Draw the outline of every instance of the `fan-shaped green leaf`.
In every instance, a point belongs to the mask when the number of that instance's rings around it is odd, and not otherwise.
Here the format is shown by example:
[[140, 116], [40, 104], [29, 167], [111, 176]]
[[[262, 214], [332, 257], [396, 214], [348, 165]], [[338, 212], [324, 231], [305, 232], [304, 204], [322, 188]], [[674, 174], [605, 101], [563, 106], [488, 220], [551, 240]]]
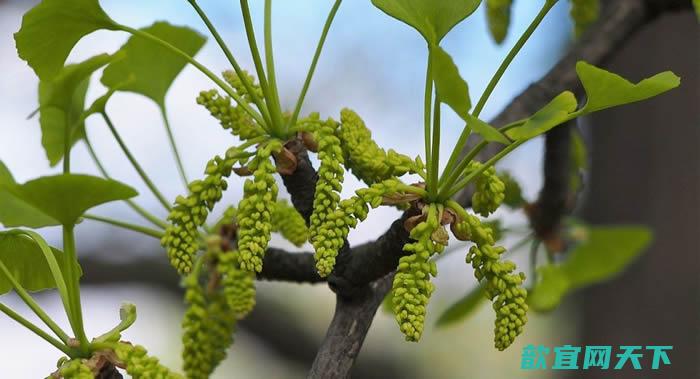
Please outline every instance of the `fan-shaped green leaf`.
[[507, 35], [510, 24], [510, 19], [512, 3], [512, 0], [486, 0], [486, 15], [490, 33], [496, 43], [501, 44]]
[[577, 106], [577, 101], [573, 93], [569, 91], [564, 91], [544, 107], [532, 116], [521, 126], [506, 131], [506, 135], [512, 139], [517, 140], [529, 139], [544, 133], [553, 128], [571, 119], [574, 111], [575, 113]]
[[502, 134], [499, 130], [487, 123], [471, 115], [467, 115], [468, 124], [472, 129], [475, 132], [483, 137], [487, 141], [492, 142], [496, 142], [504, 144], [509, 144], [510, 142], [506, 136]]
[[42, 132], [42, 144], [51, 165], [53, 166], [59, 163], [63, 157], [64, 152], [65, 129], [68, 124], [71, 129], [71, 146], [84, 137], [84, 121], [81, 117], [85, 104], [85, 98], [91, 75], [110, 61], [114, 57], [107, 54], [100, 54], [80, 63], [68, 65], [61, 70], [57, 76], [50, 80], [40, 80], [39, 87], [40, 121]]
[[480, 284], [466, 294], [459, 300], [442, 313], [436, 323], [436, 327], [443, 327], [452, 325], [465, 319], [475, 311], [483, 302], [486, 298], [486, 295], [484, 285]]
[[[48, 264], [40, 248], [36, 242], [26, 236], [4, 232], [0, 232], [0, 260], [8, 269], [13, 276], [23, 288], [29, 291], [39, 291], [56, 287], [55, 281]], [[13, 289], [12, 284], [2, 272], [0, 272], [0, 295], [7, 293]], [[52, 247], [51, 249], [58, 263], [62, 270], [65, 264], [65, 260], [62, 252]]]
[[[108, 202], [127, 199], [136, 196], [137, 192], [130, 187], [116, 181], [86, 175], [70, 174], [43, 177], [30, 181], [24, 184], [5, 187], [7, 193], [12, 200], [35, 213], [41, 213], [63, 225], [73, 225], [84, 212], [93, 207]], [[2, 211], [0, 217], [9, 216], [4, 218], [0, 218], [0, 222], [7, 225], [8, 220], [15, 221], [13, 225], [18, 226], [16, 220], [23, 220], [23, 216], [15, 213]], [[33, 225], [21, 225], [23, 226], [38, 227]]]
[[60, 73], [68, 56], [75, 45], [82, 37], [100, 29], [117, 30], [118, 26], [101, 8], [98, 0], [44, 0], [24, 15], [21, 28], [14, 36], [19, 57], [28, 62], [28, 63], [42, 80], [49, 80]]
[[632, 226], [613, 226], [611, 227], [590, 227], [587, 231], [586, 239], [575, 247], [568, 255], [565, 261], [558, 265], [546, 265], [538, 269], [540, 278], [528, 296], [528, 302], [532, 308], [538, 311], [548, 311], [556, 307], [564, 296], [570, 292], [583, 287], [610, 279], [624, 270], [641, 253], [651, 240], [651, 233], [647, 228]]
[[426, 40], [431, 45], [437, 45], [451, 29], [475, 11], [481, 2], [480, 0], [372, 0], [372, 3], [378, 8], [390, 16], [395, 18], [407, 24], [417, 30]]
[[[164, 104], [166, 94], [172, 83], [187, 64], [186, 60], [160, 45], [139, 36], [132, 36], [120, 50], [123, 57], [112, 62], [105, 70], [101, 80], [104, 85], [111, 88], [139, 93], [150, 98], [160, 105]], [[141, 30], [163, 40], [178, 48], [193, 57], [204, 45], [206, 38], [190, 28], [171, 25], [165, 22], [159, 22]]]
[[24, 226], [34, 228], [38, 228], [47, 226], [60, 225], [58, 221], [48, 216], [23, 200], [14, 195], [10, 190], [17, 185], [10, 172], [4, 164], [0, 161], [0, 223], [7, 227], [15, 227]]
[[439, 46], [433, 46], [431, 49], [430, 59], [432, 60], [432, 75], [435, 82], [436, 92], [439, 100], [450, 106], [462, 119], [466, 120], [468, 111], [471, 107], [468, 88], [467, 84], [460, 75], [458, 68], [455, 64], [450, 55]]
[[586, 114], [612, 107], [644, 100], [666, 92], [680, 85], [680, 78], [670, 71], [663, 72], [634, 84], [618, 75], [596, 67], [583, 61], [579, 61], [576, 66], [576, 70], [585, 90], [587, 97], [587, 103], [579, 113]]

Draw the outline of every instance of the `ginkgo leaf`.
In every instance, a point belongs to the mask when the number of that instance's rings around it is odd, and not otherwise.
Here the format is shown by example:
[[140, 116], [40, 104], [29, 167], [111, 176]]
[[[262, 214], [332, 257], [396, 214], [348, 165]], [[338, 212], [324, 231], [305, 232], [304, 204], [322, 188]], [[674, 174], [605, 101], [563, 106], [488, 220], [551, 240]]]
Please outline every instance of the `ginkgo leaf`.
[[[47, 217], [54, 220], [63, 225], [73, 225], [84, 212], [91, 208], [104, 203], [119, 200], [124, 200], [136, 196], [137, 192], [132, 188], [116, 181], [92, 176], [75, 174], [65, 174], [61, 175], [43, 177], [18, 185], [3, 187], [11, 199], [34, 212], [42, 213]], [[12, 226], [20, 226], [39, 227], [31, 225], [17, 225], [16, 220], [22, 219], [22, 215], [11, 212], [2, 211], [0, 215], [0, 222], [7, 226], [8, 220], [15, 220]]]
[[584, 87], [587, 97], [587, 104], [580, 110], [581, 115], [616, 106], [641, 101], [661, 94], [679, 86], [680, 78], [670, 71], [663, 72], [634, 84], [618, 75], [596, 67], [583, 61], [579, 61], [576, 66], [576, 71]]
[[577, 107], [577, 101], [573, 93], [569, 91], [565, 91], [556, 97], [544, 107], [532, 116], [521, 126], [509, 130], [505, 132], [508, 137], [515, 140], [520, 140], [529, 139], [544, 133], [557, 126], [571, 119]]
[[467, 115], [468, 124], [472, 129], [476, 133], [480, 135], [487, 141], [492, 142], [496, 142], [504, 144], [509, 144], [510, 142], [507, 137], [502, 134], [499, 130], [487, 123], [471, 115]]
[[415, 29], [425, 38], [429, 45], [437, 45], [451, 29], [475, 11], [482, 1], [479, 0], [372, 0], [372, 3], [378, 8], [390, 16], [395, 18], [407, 24]]
[[[101, 80], [105, 86], [119, 90], [135, 92], [150, 98], [160, 105], [164, 104], [166, 95], [172, 83], [188, 63], [185, 59], [162, 46], [135, 34], [121, 48], [119, 53], [124, 55], [110, 64], [105, 70]], [[174, 26], [164, 22], [157, 22], [150, 26], [141, 30], [167, 42], [191, 56], [196, 55], [206, 42], [206, 38], [194, 30], [186, 27]]]
[[432, 62], [432, 74], [436, 89], [438, 99], [451, 107], [461, 118], [466, 120], [468, 112], [471, 107], [468, 88], [467, 84], [460, 75], [458, 68], [449, 54], [438, 46], [432, 46], [430, 52], [430, 58]]
[[15, 196], [10, 190], [13, 187], [18, 186], [10, 172], [3, 162], [0, 162], [0, 223], [6, 227], [15, 227], [24, 226], [34, 228], [39, 228], [49, 226], [60, 225], [58, 221], [48, 216], [23, 200]]
[[[30, 291], [38, 291], [55, 288], [56, 284], [54, 278], [47, 262], [38, 244], [34, 241], [26, 236], [9, 232], [0, 232], [0, 260], [8, 269], [11, 274], [24, 289]], [[7, 293], [13, 289], [12, 282], [0, 271], [0, 295]], [[55, 248], [51, 248], [54, 255], [59, 266], [62, 270], [65, 266], [65, 259], [62, 252]]]
[[449, 326], [464, 320], [476, 310], [483, 303], [486, 298], [485, 286], [483, 284], [479, 284], [478, 286], [468, 292], [459, 300], [453, 304], [445, 311], [441, 315], [436, 323], [436, 327], [442, 327]]
[[42, 144], [52, 167], [60, 162], [64, 155], [65, 129], [67, 125], [71, 128], [70, 134], [71, 138], [71, 146], [84, 137], [84, 121], [81, 117], [85, 104], [85, 99], [91, 75], [110, 61], [114, 57], [107, 54], [100, 54], [80, 63], [65, 66], [56, 77], [50, 80], [41, 80], [39, 84], [39, 101], [40, 123], [42, 131]]
[[20, 29], [14, 36], [19, 57], [28, 62], [41, 80], [49, 80], [60, 73], [68, 56], [75, 45], [82, 37], [100, 29], [117, 30], [118, 24], [111, 20], [101, 7], [98, 0], [44, 0], [24, 15]]
[[577, 245], [567, 256], [565, 261], [560, 264], [548, 265], [538, 268], [538, 273], [540, 278], [528, 296], [528, 303], [535, 311], [548, 311], [555, 308], [568, 293], [590, 285], [608, 280], [620, 273], [638, 257], [651, 240], [651, 233], [647, 228], [634, 226], [617, 226], [607, 227], [597, 226], [587, 228], [585, 240]]

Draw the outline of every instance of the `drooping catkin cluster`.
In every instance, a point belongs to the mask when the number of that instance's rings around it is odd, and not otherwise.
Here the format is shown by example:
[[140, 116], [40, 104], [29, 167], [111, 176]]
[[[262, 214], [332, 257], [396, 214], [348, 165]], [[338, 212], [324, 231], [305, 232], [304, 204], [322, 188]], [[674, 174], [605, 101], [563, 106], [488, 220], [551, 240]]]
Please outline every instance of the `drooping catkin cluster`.
[[126, 343], [118, 343], [115, 350], [116, 356], [122, 366], [126, 367], [126, 372], [134, 379], [151, 379], [156, 378], [161, 379], [185, 379], [180, 375], [172, 372], [167, 368], [161, 365], [157, 358], [148, 356], [147, 351], [143, 346], [137, 345], [136, 346]]
[[507, 34], [510, 23], [510, 17], [512, 0], [486, 0], [486, 12], [488, 24], [491, 35], [495, 41], [495, 42], [499, 44], [503, 42]]
[[507, 172], [500, 172], [498, 175], [499, 179], [504, 183], [505, 187], [503, 204], [511, 208], [518, 208], [524, 205], [525, 201], [522, 194], [522, 189], [519, 183]]
[[[197, 103], [203, 106], [209, 111], [212, 116], [218, 120], [223, 128], [230, 131], [235, 135], [245, 140], [263, 135], [264, 131], [241, 106], [235, 104], [234, 100], [228, 96], [222, 96], [217, 90], [202, 91], [197, 98]], [[239, 78], [234, 72], [226, 71], [223, 75], [236, 92], [244, 101], [251, 102], [251, 97]], [[255, 92], [260, 91], [259, 87], [255, 86]], [[253, 78], [248, 76], [250, 82], [252, 83]]]
[[219, 253], [216, 269], [221, 278], [222, 295], [231, 310], [238, 319], [242, 318], [252, 311], [256, 303], [256, 291], [254, 281], [255, 277], [253, 273], [239, 269], [239, 263], [238, 252], [234, 250]]
[[[489, 167], [474, 179], [475, 189], [472, 199], [472, 209], [481, 216], [486, 217], [497, 210], [505, 198], [505, 185], [499, 178], [494, 167]], [[473, 161], [469, 163], [468, 171], [475, 171], [482, 167], [481, 163]]]
[[262, 268], [263, 258], [271, 236], [272, 226], [271, 216], [274, 211], [278, 192], [278, 188], [273, 175], [276, 171], [276, 167], [271, 161], [271, 155], [278, 152], [283, 148], [280, 140], [271, 140], [267, 144], [259, 146], [254, 157], [248, 165], [253, 174], [253, 179], [246, 179], [244, 186], [244, 196], [238, 207], [238, 244], [241, 268], [251, 272], [260, 272]]
[[398, 324], [407, 341], [417, 342], [421, 337], [424, 325], [426, 309], [431, 295], [434, 290], [434, 285], [429, 278], [437, 275], [437, 265], [429, 259], [435, 254], [443, 251], [445, 245], [441, 242], [436, 242], [433, 237], [435, 233], [441, 226], [438, 217], [437, 205], [429, 204], [425, 220], [416, 225], [410, 232], [410, 236], [413, 241], [404, 245], [403, 250], [411, 254], [400, 258], [392, 289], [393, 293], [392, 302], [394, 313]]
[[385, 196], [400, 193], [402, 183], [396, 179], [389, 179], [357, 191], [355, 196], [340, 202], [337, 209], [327, 215], [325, 219], [316, 230], [311, 240], [315, 250], [316, 269], [322, 277], [328, 276], [332, 271], [335, 265], [337, 255], [349, 233], [350, 228], [354, 228], [358, 222], [366, 218], [370, 207], [375, 208], [382, 204]]
[[363, 120], [353, 111], [346, 108], [341, 111], [341, 123], [336, 134], [340, 140], [345, 160], [345, 166], [359, 179], [370, 185], [380, 181], [394, 177], [399, 177], [407, 173], [416, 173], [416, 162], [407, 156], [398, 153], [391, 149], [387, 152], [379, 146], [372, 138], [371, 132], [366, 126]]
[[[59, 378], [70, 379], [94, 379], [95, 377], [90, 367], [86, 364], [84, 360], [80, 359], [74, 359], [64, 363], [59, 369], [58, 372]], [[52, 376], [48, 377], [52, 379]], [[54, 376], [57, 374], [53, 374]]]
[[309, 239], [309, 231], [304, 219], [298, 211], [285, 200], [279, 200], [276, 205], [272, 218], [273, 226], [272, 224], [273, 230], [279, 232], [283, 237], [297, 246], [301, 246]]
[[574, 30], [577, 37], [581, 36], [588, 26], [593, 23], [598, 19], [600, 11], [600, 0], [571, 0], [571, 6], [570, 15], [574, 22]]
[[185, 278], [184, 285], [186, 290], [185, 297], [187, 308], [182, 322], [183, 332], [183, 354], [184, 370], [188, 378], [197, 379], [205, 379], [209, 377], [221, 361], [225, 360], [227, 350], [233, 342], [233, 334], [235, 329], [237, 318], [228, 303], [225, 295], [221, 292], [208, 293], [200, 283], [199, 273], [195, 272]]
[[235, 147], [228, 149], [224, 157], [216, 157], [208, 162], [205, 172], [206, 176], [201, 180], [196, 180], [189, 184], [189, 195], [177, 197], [173, 208], [168, 217], [170, 224], [166, 229], [164, 236], [161, 240], [161, 244], [166, 250], [171, 263], [181, 274], [187, 274], [191, 269], [193, 260], [200, 247], [200, 240], [198, 228], [204, 225], [209, 213], [220, 199], [227, 186], [225, 179], [230, 176], [235, 163], [241, 161], [241, 151]]
[[313, 205], [313, 211], [310, 217], [310, 237], [312, 241], [314, 240], [319, 228], [326, 220], [338, 207], [340, 200], [340, 193], [342, 189], [342, 183], [344, 179], [344, 162], [343, 153], [340, 145], [340, 141], [335, 134], [338, 124], [332, 118], [324, 122], [318, 122], [312, 133], [317, 144], [317, 156], [321, 163], [318, 170], [318, 180], [316, 184]]
[[494, 246], [494, 236], [492, 230], [486, 226], [474, 215], [466, 214], [454, 224], [452, 230], [455, 236], [459, 239], [472, 241], [476, 244], [471, 247], [466, 257], [466, 262], [472, 265], [475, 277], [480, 281], [484, 281], [487, 295], [493, 303], [493, 308], [496, 313], [494, 336], [495, 347], [500, 350], [506, 349], [522, 331], [527, 319], [526, 313], [528, 308], [526, 303], [527, 291], [522, 287], [525, 277], [523, 273], [515, 274], [516, 266], [512, 261], [501, 261], [500, 256], [506, 251], [504, 247]]

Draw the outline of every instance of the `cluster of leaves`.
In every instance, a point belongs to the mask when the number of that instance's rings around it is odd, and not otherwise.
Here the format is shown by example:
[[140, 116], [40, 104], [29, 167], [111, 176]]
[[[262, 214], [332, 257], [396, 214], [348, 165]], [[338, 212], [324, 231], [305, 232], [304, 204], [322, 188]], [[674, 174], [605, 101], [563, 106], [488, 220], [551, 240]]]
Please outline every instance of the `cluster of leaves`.
[[[0, 310], [65, 353], [55, 377], [89, 378], [100, 374], [99, 360], [123, 368], [134, 378], [178, 378], [142, 348], [121, 341], [121, 333], [136, 320], [134, 306], [123, 307], [119, 326], [89, 341], [83, 328], [74, 229], [82, 217], [101, 221], [159, 238], [174, 268], [183, 275], [188, 308], [183, 321], [184, 369], [189, 378], [207, 378], [225, 357], [238, 319], [250, 313], [255, 303], [254, 274], [261, 272], [272, 231], [278, 231], [298, 247], [308, 241], [314, 246], [318, 274], [328, 277], [351, 229], [367, 217], [370, 209], [384, 205], [417, 211], [405, 224], [412, 240], [406, 243], [393, 285], [392, 305], [400, 329], [411, 342], [420, 340], [437, 270], [435, 259], [449, 243], [448, 224], [457, 239], [474, 242], [466, 257], [480, 283], [477, 293], [492, 299], [496, 313], [495, 346], [502, 351], [522, 332], [528, 304], [539, 311], [553, 308], [566, 292], [605, 278], [622, 268], [645, 245], [646, 234], [639, 230], [590, 230], [566, 263], [542, 267], [530, 298], [513, 263], [499, 260], [505, 250], [495, 246], [494, 230], [451, 199], [473, 182], [472, 210], [486, 218], [504, 203], [519, 208], [524, 202], [512, 181], [495, 174], [494, 163], [522, 144], [569, 120], [600, 110], [653, 97], [679, 85], [679, 78], [667, 71], [635, 84], [582, 61], [575, 66], [588, 100], [581, 107], [572, 92], [565, 91], [532, 116], [497, 129], [478, 118], [501, 75], [557, 0], [545, 0], [541, 11], [502, 64], [473, 110], [468, 88], [451, 56], [439, 44], [446, 34], [477, 9], [480, 0], [372, 0], [374, 6], [418, 31], [428, 44], [424, 126], [426, 155], [414, 158], [380, 147], [359, 115], [348, 109], [341, 110], [339, 122], [313, 114], [300, 119], [299, 114], [329, 28], [341, 2], [337, 0], [331, 9], [297, 104], [289, 113], [281, 109], [275, 74], [271, 35], [271, 1], [265, 1], [265, 65], [259, 52], [247, 0], [240, 3], [258, 81], [241, 68], [196, 0], [189, 0], [234, 68], [219, 77], [194, 59], [206, 38], [191, 29], [160, 22], [138, 30], [112, 20], [95, 0], [43, 0], [26, 14], [15, 38], [19, 57], [27, 61], [39, 78], [39, 117], [43, 144], [51, 166], [63, 161], [63, 175], [40, 177], [20, 185], [0, 161], [0, 222], [5, 227], [39, 228], [57, 225], [63, 227], [63, 251], [50, 247], [35, 231], [16, 229], [0, 232], [0, 295], [14, 290], [58, 338], [53, 337], [0, 303]], [[172, 82], [189, 63], [220, 88], [201, 92], [196, 101], [241, 142], [208, 162], [202, 180], [188, 181], [169, 125], [165, 99]], [[186, 191], [173, 202], [165, 198], [131, 154], [106, 112], [112, 95], [123, 90], [149, 97], [159, 107]], [[89, 143], [86, 121], [92, 115], [100, 115], [131, 164], [170, 215], [165, 223], [130, 200], [138, 194], [130, 186], [111, 180]], [[275, 174], [290, 175], [297, 169], [297, 156], [287, 147], [301, 141], [320, 161], [311, 217], [307, 220], [285, 201], [279, 201]], [[99, 30], [128, 32], [132, 37], [117, 51], [66, 66], [66, 60], [80, 38]], [[439, 166], [441, 104], [447, 104], [466, 124], [442, 173]], [[27, 292], [57, 287], [75, 337], [70, 337], [36, 303]], [[158, 229], [152, 229], [85, 213], [94, 206], [122, 199]], [[243, 184], [244, 195], [236, 208], [229, 207], [213, 228], [207, 224], [211, 212], [221, 200], [231, 174], [250, 177]], [[105, 178], [71, 173], [71, 148], [83, 140]], [[487, 14], [495, 40], [503, 41], [508, 29], [511, 1], [487, 1]], [[622, 235], [633, 243], [620, 247], [619, 259], [604, 269], [593, 251]], [[598, 1], [572, 1], [572, 15], [579, 31], [597, 17]], [[91, 78], [100, 69], [107, 92], [87, 106], [86, 95]], [[367, 184], [348, 199], [340, 199], [346, 169]], [[503, 152], [485, 163], [474, 159], [487, 143], [503, 144]], [[462, 159], [458, 159], [472, 133], [483, 140]], [[417, 174], [423, 182], [407, 184], [398, 179], [407, 174]]]

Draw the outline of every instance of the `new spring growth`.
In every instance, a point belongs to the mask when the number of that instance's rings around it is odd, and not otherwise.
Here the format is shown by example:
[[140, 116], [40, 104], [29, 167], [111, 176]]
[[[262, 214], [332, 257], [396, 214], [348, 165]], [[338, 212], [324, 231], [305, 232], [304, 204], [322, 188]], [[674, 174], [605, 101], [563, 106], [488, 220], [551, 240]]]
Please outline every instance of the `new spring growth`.
[[191, 269], [194, 258], [200, 247], [200, 240], [199, 229], [205, 222], [209, 213], [220, 199], [228, 184], [224, 179], [230, 176], [234, 165], [238, 162], [245, 162], [241, 157], [241, 151], [234, 147], [228, 150], [224, 157], [216, 157], [208, 162], [205, 172], [205, 178], [201, 180], [195, 180], [189, 184], [189, 195], [177, 197], [173, 208], [168, 217], [170, 224], [166, 229], [165, 234], [161, 240], [161, 244], [166, 250], [171, 263], [181, 274], [188, 273]]
[[127, 343], [118, 343], [115, 352], [117, 358], [122, 366], [126, 368], [126, 372], [134, 379], [149, 379], [153, 378], [172, 379], [185, 379], [180, 375], [172, 372], [168, 369], [160, 364], [157, 358], [149, 356], [146, 349], [142, 346], [138, 345], [134, 346]]
[[383, 204], [390, 196], [396, 198], [407, 193], [406, 191], [416, 190], [417, 188], [408, 186], [402, 183], [397, 179], [389, 179], [357, 191], [355, 196], [340, 202], [336, 210], [328, 214], [316, 231], [311, 240], [315, 250], [315, 257], [317, 270], [322, 277], [329, 275], [334, 268], [337, 255], [349, 233], [350, 228], [354, 228], [359, 221], [363, 221], [367, 216], [370, 207], [375, 208]]
[[272, 218], [273, 225], [273, 231], [279, 232], [283, 237], [298, 247], [302, 246], [309, 239], [309, 231], [305, 221], [299, 212], [285, 200], [279, 200], [276, 205]]
[[239, 268], [239, 263], [240, 259], [236, 250], [221, 252], [218, 255], [216, 270], [220, 278], [220, 284], [222, 288], [222, 295], [230, 309], [237, 318], [241, 319], [248, 315], [254, 308], [256, 301], [255, 277], [253, 273]]
[[276, 171], [276, 167], [271, 161], [272, 154], [281, 151], [282, 143], [278, 140], [274, 139], [258, 147], [255, 157], [251, 161], [248, 166], [253, 173], [253, 179], [246, 179], [244, 186], [244, 196], [238, 207], [238, 219], [239, 223], [238, 236], [238, 244], [241, 268], [251, 272], [261, 272], [263, 258], [269, 242], [272, 229], [272, 223], [271, 218], [274, 211], [278, 192], [278, 188], [273, 175]]
[[419, 341], [424, 328], [426, 309], [431, 295], [434, 290], [434, 286], [429, 277], [437, 275], [437, 265], [429, 259], [435, 254], [442, 252], [447, 242], [446, 233], [440, 223], [441, 216], [438, 209], [442, 205], [431, 204], [424, 207], [424, 219], [411, 230], [410, 237], [413, 241], [404, 245], [403, 250], [410, 254], [400, 258], [396, 275], [394, 279], [392, 288], [393, 294], [392, 301], [394, 313], [398, 324], [407, 341]]
[[571, 0], [571, 8], [570, 13], [571, 17], [574, 22], [574, 32], [577, 37], [581, 36], [588, 26], [598, 19], [600, 11], [600, 0]]
[[486, 0], [486, 13], [489, 30], [495, 42], [499, 44], [503, 42], [507, 34], [510, 22], [510, 17], [512, 2], [512, 0]]
[[517, 266], [511, 261], [500, 261], [500, 257], [506, 250], [502, 247], [496, 247], [492, 230], [486, 226], [475, 216], [469, 214], [460, 207], [452, 207], [458, 218], [452, 225], [452, 231], [456, 238], [473, 242], [475, 245], [471, 247], [466, 257], [466, 262], [472, 265], [476, 279], [485, 282], [487, 295], [492, 302], [496, 315], [494, 335], [495, 347], [500, 350], [507, 348], [522, 331], [527, 319], [526, 315], [527, 307], [525, 303], [527, 292], [522, 286], [525, 277], [523, 273], [513, 274]]
[[387, 152], [373, 140], [371, 132], [357, 113], [346, 108], [341, 111], [341, 122], [336, 134], [340, 141], [345, 160], [345, 166], [359, 179], [370, 185], [390, 178], [402, 176], [407, 173], [415, 173], [421, 168], [419, 163], [406, 156], [391, 149]]
[[[86, 361], [78, 358], [70, 360], [62, 364], [58, 371], [58, 378], [71, 379], [94, 379], [95, 376], [92, 370], [86, 363]], [[48, 378], [50, 379], [54, 378], [56, 374], [55, 374], [51, 376]]]
[[[475, 190], [472, 199], [472, 209], [481, 216], [486, 217], [496, 211], [505, 198], [505, 192], [506, 188], [504, 184], [497, 175], [493, 166], [485, 170], [475, 178]], [[476, 171], [483, 165], [479, 162], [473, 161], [468, 164], [468, 171]]]

